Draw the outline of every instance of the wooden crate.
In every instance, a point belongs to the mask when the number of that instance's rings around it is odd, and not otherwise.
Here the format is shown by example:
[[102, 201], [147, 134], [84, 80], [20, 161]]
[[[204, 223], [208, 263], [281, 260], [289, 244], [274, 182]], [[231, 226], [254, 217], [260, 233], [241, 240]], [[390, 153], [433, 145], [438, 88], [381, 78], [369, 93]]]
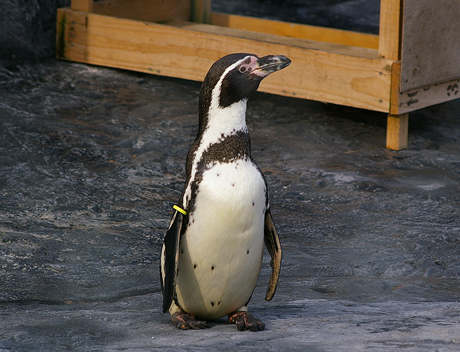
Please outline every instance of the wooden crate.
[[272, 75], [262, 82], [260, 90], [265, 92], [350, 106], [388, 113], [387, 148], [397, 150], [406, 148], [408, 136], [408, 112], [460, 97], [459, 89], [460, 83], [460, 8], [458, 0], [381, 0], [380, 35], [376, 35], [226, 14], [211, 13], [211, 0], [107, 0], [96, 2], [89, 0], [72, 0], [70, 8], [58, 9], [57, 32], [57, 57], [61, 59], [201, 81], [214, 61], [227, 54], [235, 52], [249, 52], [261, 56], [269, 54], [284, 54], [292, 60], [291, 66], [280, 75]]

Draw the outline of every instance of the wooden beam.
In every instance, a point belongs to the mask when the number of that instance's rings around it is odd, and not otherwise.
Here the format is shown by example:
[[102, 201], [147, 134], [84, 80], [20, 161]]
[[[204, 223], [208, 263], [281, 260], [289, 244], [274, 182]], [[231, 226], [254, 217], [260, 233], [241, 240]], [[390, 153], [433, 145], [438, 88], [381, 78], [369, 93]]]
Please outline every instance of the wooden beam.
[[409, 113], [398, 115], [389, 114], [387, 122], [387, 139], [386, 148], [394, 150], [399, 150], [406, 149], [408, 145], [408, 123]]
[[211, 23], [211, 0], [192, 0], [192, 20], [193, 22], [209, 24]]
[[450, 81], [411, 90], [399, 93], [397, 110], [399, 114], [412, 111], [437, 104], [460, 98], [460, 79], [455, 79]]
[[284, 54], [292, 60], [291, 66], [278, 75], [270, 76], [261, 83], [261, 91], [288, 96], [322, 101], [385, 112], [389, 111], [390, 97], [391, 65], [392, 61], [379, 58], [376, 50], [307, 41], [299, 39], [187, 22], [176, 22], [166, 25], [136, 21], [67, 10], [58, 9], [58, 37], [63, 39], [59, 41], [57, 52], [60, 58], [80, 62], [126, 69], [194, 80], [202, 80], [212, 63], [224, 55], [234, 52], [252, 52], [261, 56], [271, 54]]
[[404, 92], [400, 92], [400, 87], [399, 85], [401, 73], [401, 62], [393, 62], [392, 69], [391, 89], [390, 100], [390, 114], [399, 115], [437, 104], [460, 98], [460, 79], [454, 79], [449, 81], [414, 89]]
[[77, 11], [92, 12], [93, 10], [93, 0], [71, 0], [71, 9]]
[[399, 110], [400, 87], [401, 65], [401, 61], [396, 61], [392, 63], [391, 83], [390, 102], [390, 114], [397, 115], [400, 113]]
[[[207, 25], [182, 21], [172, 21], [162, 24], [185, 30], [189, 30], [202, 33], [214, 34], [221, 36], [237, 38], [237, 40], [244, 39], [267, 43], [276, 43], [284, 45], [286, 47], [310, 49], [335, 54], [333, 53], [343, 54], [352, 57], [359, 57], [369, 59], [374, 59], [381, 60], [378, 56], [378, 51], [372, 49], [313, 41], [300, 38], [290, 37], [267, 33], [236, 29], [211, 25]], [[389, 60], [384, 60], [380, 62], [393, 63]], [[391, 70], [390, 66], [386, 69]]]
[[380, 0], [380, 21], [379, 44], [379, 53], [380, 57], [397, 61], [401, 59], [401, 48], [402, 26], [402, 0]]
[[225, 27], [259, 32], [292, 37], [309, 40], [331, 43], [342, 45], [354, 46], [373, 49], [379, 49], [379, 36], [375, 35], [356, 32], [323, 27], [285, 22], [244, 16], [219, 13], [212, 13], [212, 24], [215, 25]]
[[191, 20], [191, 0], [170, 0], [166, 1], [162, 0], [104, 0], [95, 2], [93, 8], [92, 12], [109, 16], [121, 18], [132, 19], [141, 21], [158, 22], [164, 22], [176, 19], [185, 20]]

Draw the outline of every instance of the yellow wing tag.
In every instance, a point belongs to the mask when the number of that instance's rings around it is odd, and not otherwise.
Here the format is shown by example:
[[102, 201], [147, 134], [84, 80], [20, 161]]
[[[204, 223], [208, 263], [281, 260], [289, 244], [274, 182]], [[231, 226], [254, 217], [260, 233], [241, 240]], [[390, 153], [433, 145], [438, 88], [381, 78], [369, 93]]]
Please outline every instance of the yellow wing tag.
[[187, 215], [187, 211], [186, 211], [178, 206], [177, 205], [173, 205], [173, 209], [174, 209], [179, 212], [183, 214], [183, 215]]

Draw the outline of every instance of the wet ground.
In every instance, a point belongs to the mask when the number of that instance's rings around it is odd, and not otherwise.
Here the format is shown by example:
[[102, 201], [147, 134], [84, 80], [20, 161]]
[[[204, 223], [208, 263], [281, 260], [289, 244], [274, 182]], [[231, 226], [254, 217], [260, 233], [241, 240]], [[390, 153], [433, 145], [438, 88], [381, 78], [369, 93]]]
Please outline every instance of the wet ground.
[[249, 101], [248, 124], [252, 139], [253, 155], [268, 179], [273, 214], [284, 250], [281, 280], [273, 302], [263, 301], [269, 274], [268, 255], [250, 307], [266, 324], [266, 332], [237, 332], [235, 327], [219, 321], [206, 331], [179, 331], [173, 327], [167, 314], [162, 314], [158, 264], [161, 243], [171, 215], [171, 205], [178, 199], [184, 182], [184, 159], [196, 132], [199, 83], [60, 61], [51, 59], [38, 64], [0, 65], [0, 351], [203, 351], [208, 350], [295, 351], [458, 351], [460, 347], [460, 260], [460, 138], [459, 99], [410, 114], [409, 149], [398, 152], [385, 150], [385, 114], [258, 93]]

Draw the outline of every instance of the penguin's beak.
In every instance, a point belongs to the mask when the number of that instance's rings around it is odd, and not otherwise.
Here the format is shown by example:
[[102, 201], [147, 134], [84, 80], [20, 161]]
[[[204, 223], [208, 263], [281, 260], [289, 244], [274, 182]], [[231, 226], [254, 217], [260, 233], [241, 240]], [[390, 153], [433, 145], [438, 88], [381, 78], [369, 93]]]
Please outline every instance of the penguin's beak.
[[256, 68], [250, 73], [263, 78], [274, 72], [278, 71], [290, 65], [291, 61], [290, 59], [282, 55], [270, 55], [259, 58], [256, 63]]

